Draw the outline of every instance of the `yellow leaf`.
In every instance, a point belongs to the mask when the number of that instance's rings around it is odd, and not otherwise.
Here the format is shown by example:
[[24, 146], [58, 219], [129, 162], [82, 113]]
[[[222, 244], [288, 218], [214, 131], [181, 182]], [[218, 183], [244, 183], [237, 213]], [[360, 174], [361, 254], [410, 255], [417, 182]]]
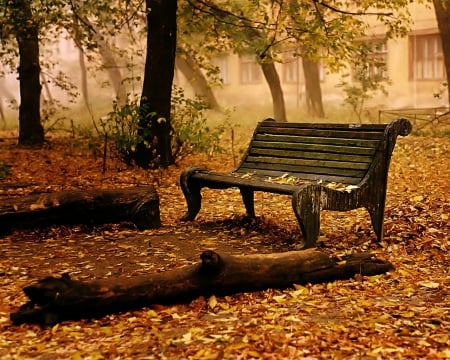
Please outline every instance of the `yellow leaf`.
[[247, 355], [249, 355], [256, 358], [260, 358], [261, 356], [257, 351], [249, 350], [247, 353]]
[[190, 331], [188, 332], [184, 334], [183, 334], [182, 338], [182, 342], [185, 342], [183, 343], [188, 344], [192, 342], [192, 334]]
[[421, 195], [416, 195], [418, 196], [414, 196], [413, 199], [415, 202], [419, 202], [423, 201], [424, 197]]
[[286, 295], [282, 294], [284, 295], [274, 296], [273, 295], [273, 300], [274, 300], [278, 303], [284, 303], [286, 301], [285, 297], [286, 299]]
[[81, 352], [77, 352], [73, 354], [72, 355], [71, 359], [74, 360], [83, 360], [83, 356], [79, 353]]
[[416, 315], [414, 311], [405, 311], [407, 312], [403, 312], [402, 315], [401, 313], [402, 317], [407, 318], [411, 318], [415, 316]]
[[431, 281], [422, 281], [418, 283], [421, 287], [423, 287], [431, 289], [438, 289], [440, 285], [439, 283]]
[[157, 317], [158, 317], [158, 313], [154, 310], [151, 309], [147, 311], [147, 316], [152, 318]]
[[31, 204], [30, 206], [30, 210], [32, 211], [41, 209], [45, 209], [45, 205], [42, 203], [37, 203], [35, 204]]
[[213, 295], [209, 298], [208, 302], [208, 306], [212, 309], [214, 309], [216, 306], [218, 302], [215, 296]]

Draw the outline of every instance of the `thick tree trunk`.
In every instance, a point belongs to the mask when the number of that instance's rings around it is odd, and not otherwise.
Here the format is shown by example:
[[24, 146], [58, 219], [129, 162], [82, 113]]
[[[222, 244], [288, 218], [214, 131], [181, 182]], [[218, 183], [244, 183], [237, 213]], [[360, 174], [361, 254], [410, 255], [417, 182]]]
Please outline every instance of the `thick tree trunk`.
[[177, 0], [146, 0], [147, 16], [147, 52], [143, 87], [140, 105], [141, 106], [140, 133], [145, 140], [137, 146], [135, 159], [138, 166], [145, 168], [152, 167], [166, 167], [174, 162], [171, 146], [172, 129], [170, 121], [171, 101], [171, 95], [174, 71], [176, 46], [177, 18]]
[[317, 63], [305, 57], [302, 57], [302, 63], [304, 72], [305, 84], [305, 94], [308, 112], [312, 115], [321, 118], [325, 117], [324, 110], [322, 100], [322, 96], [320, 84], [320, 79], [318, 65]]
[[273, 106], [274, 117], [277, 121], [282, 122], [286, 122], [287, 120], [285, 106], [283, 91], [281, 85], [280, 79], [277, 72], [274, 62], [263, 62], [261, 65], [263, 73], [268, 84], [270, 89], [272, 98]]
[[19, 64], [18, 71], [20, 86], [19, 127], [19, 144], [29, 146], [39, 146], [43, 144], [44, 140], [44, 131], [40, 117], [40, 101], [41, 91], [40, 76], [39, 53], [38, 25], [33, 18], [31, 7], [31, 2], [27, 0], [10, 1], [11, 15], [14, 19], [14, 23], [18, 26], [14, 29], [19, 51]]
[[0, 203], [0, 234], [8, 233], [14, 229], [30, 228], [48, 226], [54, 224], [90, 224], [110, 223], [122, 221], [129, 221], [135, 223], [141, 230], [160, 226], [159, 197], [154, 187], [143, 187], [113, 190], [102, 190], [76, 191], [31, 195], [23, 197], [2, 199]]
[[449, 1], [441, 0], [433, 0], [439, 30], [441, 35], [444, 58], [447, 80], [447, 88], [448, 102], [450, 107], [450, 5]]
[[314, 249], [309, 250], [263, 255], [232, 256], [206, 251], [201, 254], [199, 263], [161, 273], [157, 273], [131, 278], [108, 279], [90, 282], [73, 281], [67, 274], [59, 278], [48, 277], [23, 289], [30, 301], [10, 316], [14, 324], [37, 323], [47, 327], [66, 319], [96, 318], [111, 313], [135, 309], [154, 304], [169, 304], [187, 302], [199, 296], [222, 295], [261, 290], [269, 288], [287, 288], [294, 284], [317, 283], [349, 278], [357, 274], [366, 275], [380, 274], [393, 269], [392, 264], [375, 259], [369, 254], [359, 254], [337, 261]]
[[193, 59], [189, 55], [189, 54], [179, 47], [177, 51], [176, 61], [175, 63], [177, 68], [181, 71], [186, 78], [189, 83], [192, 87], [196, 95], [201, 97], [205, 100], [208, 105], [210, 109], [220, 111], [220, 106], [214, 94], [205, 77], [200, 70]]

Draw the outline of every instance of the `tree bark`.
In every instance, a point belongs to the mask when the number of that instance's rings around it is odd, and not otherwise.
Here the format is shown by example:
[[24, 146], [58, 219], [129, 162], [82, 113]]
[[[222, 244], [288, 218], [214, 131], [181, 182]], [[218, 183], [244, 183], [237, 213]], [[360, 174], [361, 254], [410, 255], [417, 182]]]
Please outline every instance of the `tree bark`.
[[181, 71], [186, 78], [193, 89], [196, 95], [202, 97], [206, 102], [212, 110], [220, 111], [220, 106], [214, 94], [205, 77], [200, 70], [196, 64], [193, 58], [189, 56], [190, 55], [178, 46], [175, 62], [176, 67]]
[[438, 26], [442, 40], [442, 44], [447, 81], [447, 88], [448, 102], [450, 107], [450, 5], [449, 1], [439, 0], [433, 0]]
[[160, 226], [159, 197], [154, 187], [143, 187], [125, 189], [109, 190], [70, 191], [55, 193], [28, 195], [24, 197], [3, 199], [0, 203], [0, 234], [4, 234], [16, 229], [42, 227], [54, 224], [87, 224], [91, 225], [103, 223], [110, 223], [122, 221], [131, 221], [141, 230]]
[[140, 135], [145, 139], [136, 148], [135, 160], [137, 165], [144, 168], [155, 167], [161, 167], [166, 168], [174, 162], [171, 146], [172, 130], [170, 119], [171, 103], [171, 95], [174, 71], [176, 46], [177, 22], [177, 0], [146, 0], [147, 16], [147, 51], [143, 86], [140, 104], [141, 108], [140, 126]]
[[30, 300], [15, 313], [10, 314], [14, 324], [37, 323], [45, 327], [51, 326], [60, 321], [68, 319], [94, 318], [117, 312], [136, 309], [154, 304], [169, 304], [187, 302], [199, 296], [222, 295], [262, 290], [269, 288], [285, 288], [298, 284], [325, 282], [349, 278], [357, 274], [364, 275], [381, 274], [394, 268], [391, 263], [372, 258], [373, 254], [359, 254], [337, 261], [314, 249], [266, 255], [254, 255], [236, 256], [220, 254], [213, 251], [206, 251], [201, 254], [201, 262], [169, 271], [131, 278], [118, 278], [87, 282], [72, 280], [67, 273], [60, 278], [48, 277], [22, 289]]
[[270, 89], [273, 103], [273, 107], [274, 117], [277, 121], [282, 122], [286, 122], [287, 120], [285, 106], [283, 91], [281, 85], [280, 79], [276, 69], [275, 65], [272, 60], [271, 62], [263, 62], [261, 65], [263, 73], [268, 84]]
[[320, 84], [320, 79], [318, 65], [317, 63], [305, 57], [302, 57], [302, 63], [304, 72], [305, 82], [305, 94], [308, 112], [312, 115], [321, 118], [325, 117], [325, 115], [322, 100], [322, 96]]
[[39, 56], [38, 23], [33, 19], [33, 15], [31, 9], [31, 1], [27, 0], [8, 1], [11, 11], [11, 16], [16, 26], [14, 30], [15, 36], [18, 44], [19, 54], [19, 64], [18, 71], [20, 86], [19, 127], [19, 144], [27, 146], [41, 146], [44, 141], [44, 131], [40, 117], [40, 98], [41, 94], [40, 73]]

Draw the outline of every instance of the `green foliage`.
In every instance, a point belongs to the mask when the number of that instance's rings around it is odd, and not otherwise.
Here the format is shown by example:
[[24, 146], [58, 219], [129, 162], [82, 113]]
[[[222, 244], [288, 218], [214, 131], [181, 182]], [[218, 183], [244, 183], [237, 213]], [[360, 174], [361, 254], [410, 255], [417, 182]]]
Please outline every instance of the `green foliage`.
[[202, 152], [211, 154], [222, 150], [219, 143], [221, 135], [225, 129], [221, 126], [213, 128], [207, 125], [207, 120], [205, 116], [205, 111], [208, 107], [208, 104], [198, 97], [193, 99], [186, 97], [183, 89], [175, 86], [172, 93], [172, 125], [174, 129], [174, 134], [177, 147], [175, 150], [175, 155], [180, 155], [187, 152]]
[[107, 137], [112, 143], [114, 152], [118, 154], [123, 161], [128, 164], [132, 163], [137, 145], [143, 141], [143, 137], [139, 130], [139, 124], [140, 108], [139, 99], [128, 96], [128, 100], [124, 105], [120, 105], [117, 100], [113, 101], [113, 110], [106, 116], [100, 119], [100, 124], [102, 131], [102, 137]]
[[11, 165], [7, 164], [2, 160], [0, 160], [0, 180], [2, 180], [7, 177], [11, 175], [10, 169], [11, 167]]
[[[202, 99], [198, 98], [191, 99], [185, 96], [183, 89], [174, 86], [172, 94], [172, 113], [171, 124], [173, 128], [172, 135], [173, 144], [172, 149], [175, 157], [194, 152], [202, 152], [211, 154], [222, 150], [219, 144], [221, 134], [224, 130], [224, 127], [219, 126], [212, 128], [208, 126], [205, 111], [209, 107]], [[142, 111], [138, 97], [132, 97], [128, 96], [128, 100], [124, 105], [120, 105], [117, 100], [113, 102], [113, 110], [106, 116], [100, 119], [100, 125], [99, 134], [101, 139], [106, 136], [113, 152], [117, 154], [126, 164], [132, 164], [138, 145], [145, 142], [146, 136], [145, 129], [140, 128], [139, 124], [140, 116]], [[151, 113], [147, 116], [155, 115]]]
[[369, 50], [366, 48], [361, 55], [353, 70], [352, 74], [344, 74], [342, 77], [341, 82], [336, 86], [342, 88], [342, 89], [346, 95], [344, 102], [351, 107], [352, 112], [361, 124], [363, 120], [364, 106], [368, 100], [375, 96], [376, 92], [380, 92], [387, 95], [386, 85], [390, 82], [385, 76], [385, 64], [381, 61], [377, 59], [368, 59]]

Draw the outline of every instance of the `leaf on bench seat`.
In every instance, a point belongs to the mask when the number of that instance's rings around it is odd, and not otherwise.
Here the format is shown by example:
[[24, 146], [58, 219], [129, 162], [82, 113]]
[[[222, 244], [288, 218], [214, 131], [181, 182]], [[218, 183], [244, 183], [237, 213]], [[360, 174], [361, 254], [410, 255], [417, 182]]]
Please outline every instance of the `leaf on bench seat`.
[[349, 185], [341, 183], [331, 182], [324, 185], [328, 188], [339, 191], [345, 191], [349, 193], [353, 190], [358, 189], [359, 187], [355, 185]]

